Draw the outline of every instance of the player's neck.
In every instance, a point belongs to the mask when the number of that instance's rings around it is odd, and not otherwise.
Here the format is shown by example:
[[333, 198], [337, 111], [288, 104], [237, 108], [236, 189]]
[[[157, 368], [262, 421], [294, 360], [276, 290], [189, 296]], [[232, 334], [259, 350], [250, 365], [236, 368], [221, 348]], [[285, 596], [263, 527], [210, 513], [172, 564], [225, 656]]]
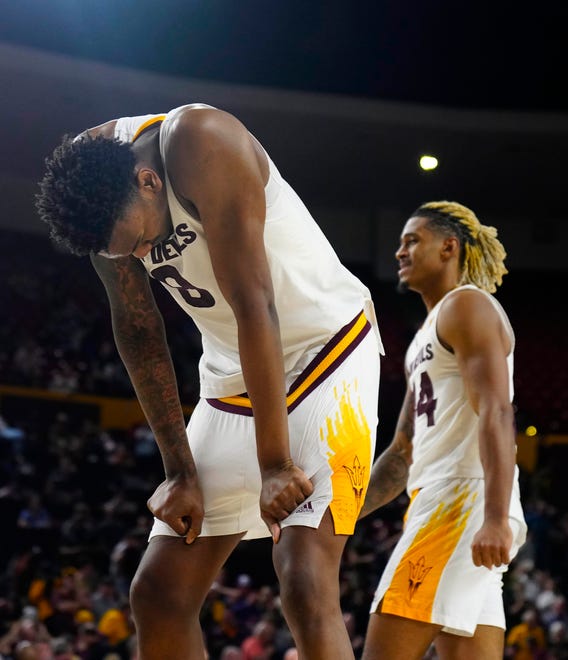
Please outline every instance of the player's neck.
[[423, 291], [421, 294], [422, 300], [429, 314], [436, 304], [450, 292], [460, 286], [460, 284], [455, 282], [453, 283], [435, 287], [427, 291]]
[[154, 130], [150, 130], [139, 138], [132, 146], [134, 152], [139, 163], [143, 163], [155, 170], [161, 178], [163, 175], [163, 168], [160, 150], [160, 134], [157, 126]]

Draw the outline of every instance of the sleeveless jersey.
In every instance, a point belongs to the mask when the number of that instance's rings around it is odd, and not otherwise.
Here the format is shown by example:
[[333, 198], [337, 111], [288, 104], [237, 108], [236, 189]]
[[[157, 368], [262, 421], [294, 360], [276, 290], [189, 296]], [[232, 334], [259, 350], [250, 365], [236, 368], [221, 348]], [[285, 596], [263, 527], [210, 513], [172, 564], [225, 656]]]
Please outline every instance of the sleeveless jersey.
[[[405, 368], [410, 389], [414, 392], [415, 409], [413, 447], [413, 461], [410, 467], [407, 488], [409, 494], [440, 479], [457, 478], [484, 478], [480, 457], [478, 439], [478, 417], [469, 403], [455, 355], [440, 343], [436, 331], [438, 315], [447, 293], [430, 312], [408, 348], [405, 359]], [[514, 334], [506, 313], [494, 297], [472, 285], [465, 285], [458, 289], [475, 289], [491, 301], [501, 318], [511, 342], [511, 350], [507, 358], [510, 402], [513, 398], [513, 362]]]
[[[266, 215], [264, 234], [265, 248], [270, 269], [279, 321], [288, 386], [321, 348], [341, 328], [363, 310], [374, 328], [380, 342], [373, 306], [368, 288], [342, 265], [332, 247], [307, 209], [268, 156], [269, 178], [265, 187]], [[201, 396], [209, 398], [226, 397], [241, 393], [246, 389], [240, 363], [237, 338], [237, 324], [232, 310], [220, 291], [213, 270], [206, 239], [201, 222], [182, 207], [173, 190], [168, 177], [164, 146], [177, 114], [187, 105], [164, 114], [118, 119], [114, 136], [124, 141], [133, 141], [145, 130], [160, 121], [160, 146], [165, 175], [168, 200], [174, 230], [170, 237], [155, 247], [142, 261], [149, 274], [162, 283], [180, 306], [194, 321], [202, 335], [203, 351], [199, 366]]]

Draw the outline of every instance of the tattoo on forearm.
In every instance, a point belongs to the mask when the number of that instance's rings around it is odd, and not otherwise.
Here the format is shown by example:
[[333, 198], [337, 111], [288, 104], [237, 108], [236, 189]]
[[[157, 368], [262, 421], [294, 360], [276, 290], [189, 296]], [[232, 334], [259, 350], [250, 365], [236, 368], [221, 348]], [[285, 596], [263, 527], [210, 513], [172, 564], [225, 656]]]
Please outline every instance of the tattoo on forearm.
[[370, 488], [368, 489], [362, 512], [362, 516], [371, 512], [396, 498], [402, 492], [406, 486], [408, 475], [408, 465], [404, 456], [398, 453], [387, 450], [377, 461], [373, 468]]
[[[113, 326], [116, 344], [130, 377], [141, 405], [157, 439], [166, 469], [174, 467], [181, 457], [187, 456], [188, 452], [185, 431], [185, 421], [182, 414], [176, 378], [168, 347], [162, 320], [149, 289], [141, 288], [135, 274], [127, 267], [117, 269], [119, 300], [115, 303], [119, 310], [114, 316]], [[121, 323], [119, 318], [124, 318], [125, 322]], [[184, 465], [186, 469], [192, 466]]]
[[412, 440], [414, 433], [414, 398], [411, 391], [407, 391], [399, 417], [395, 434], [396, 439], [391, 446], [382, 453], [373, 466], [370, 482], [360, 517], [364, 516], [396, 498], [406, 487], [412, 451]]

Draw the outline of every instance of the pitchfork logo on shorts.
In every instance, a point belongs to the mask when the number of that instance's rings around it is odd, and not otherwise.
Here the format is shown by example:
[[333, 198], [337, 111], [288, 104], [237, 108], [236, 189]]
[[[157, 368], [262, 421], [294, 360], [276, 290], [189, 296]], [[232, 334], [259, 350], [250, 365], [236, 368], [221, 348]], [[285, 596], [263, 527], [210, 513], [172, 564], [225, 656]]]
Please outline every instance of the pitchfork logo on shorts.
[[416, 592], [423, 582], [432, 567], [425, 566], [425, 557], [423, 556], [415, 563], [409, 560], [409, 584], [407, 597], [408, 601], [412, 600]]
[[364, 487], [365, 466], [361, 466], [358, 456], [355, 456], [352, 467], [344, 465], [344, 467], [348, 474], [355, 494], [358, 508], [359, 507]]

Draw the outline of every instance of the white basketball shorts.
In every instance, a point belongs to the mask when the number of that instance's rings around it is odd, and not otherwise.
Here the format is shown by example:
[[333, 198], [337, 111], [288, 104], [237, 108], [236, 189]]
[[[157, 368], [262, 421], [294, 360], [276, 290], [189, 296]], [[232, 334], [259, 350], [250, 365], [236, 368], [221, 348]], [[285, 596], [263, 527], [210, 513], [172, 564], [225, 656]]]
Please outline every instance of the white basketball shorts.
[[[508, 566], [488, 568], [475, 566], [472, 557], [471, 544], [484, 519], [484, 481], [480, 479], [451, 479], [437, 482], [413, 493], [406, 515], [403, 533], [392, 554], [382, 575], [371, 606], [371, 611], [394, 615], [443, 626], [443, 631], [466, 636], [473, 636], [477, 625], [490, 625], [505, 629], [505, 620], [502, 593], [502, 576]], [[519, 498], [518, 486], [514, 486], [509, 521], [513, 536], [510, 558], [514, 557], [525, 539], [526, 529]]]
[[[366, 491], [375, 450], [380, 364], [378, 335], [362, 312], [334, 336], [316, 355], [289, 388], [287, 396], [291, 455], [296, 465], [302, 468], [315, 486], [312, 495], [281, 523], [282, 527], [300, 525], [317, 528], [326, 509], [331, 508], [336, 534], [352, 534]], [[245, 533], [245, 540], [270, 536], [260, 514], [259, 501], [261, 486], [251, 402], [245, 394], [221, 399], [200, 399], [188, 423], [188, 439], [196, 465], [204, 498], [205, 514], [201, 536], [215, 536]], [[168, 525], [156, 519], [150, 535], [177, 535]]]

